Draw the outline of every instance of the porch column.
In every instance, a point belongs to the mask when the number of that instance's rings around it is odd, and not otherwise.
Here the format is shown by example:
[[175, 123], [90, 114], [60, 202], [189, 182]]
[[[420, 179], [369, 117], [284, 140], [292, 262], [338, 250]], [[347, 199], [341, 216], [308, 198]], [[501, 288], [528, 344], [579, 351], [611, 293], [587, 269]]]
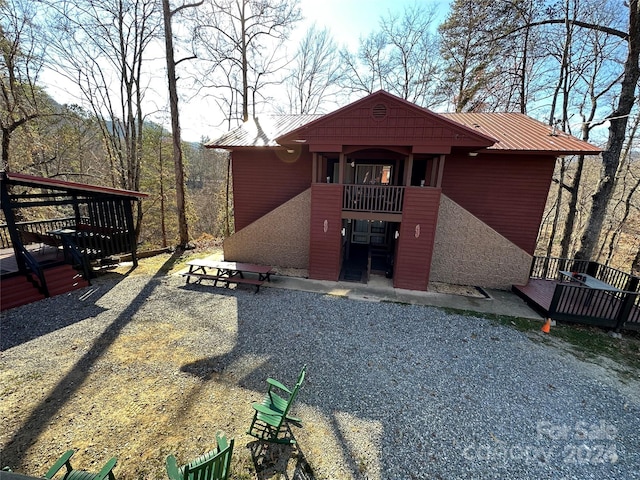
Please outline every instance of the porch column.
[[438, 174], [436, 182], [436, 188], [441, 188], [441, 185], [443, 176], [445, 160], [445, 155], [440, 155], [439, 157]]
[[411, 184], [411, 179], [412, 173], [414, 156], [411, 152], [405, 160], [405, 174], [404, 185], [406, 186], [410, 186]]
[[317, 176], [318, 170], [318, 155], [315, 151], [312, 155], [312, 180], [311, 178], [312, 183], [316, 183], [317, 182], [318, 174]]
[[344, 185], [344, 177], [345, 159], [345, 155], [342, 151], [339, 156], [339, 173], [338, 184], [342, 185], [343, 183]]

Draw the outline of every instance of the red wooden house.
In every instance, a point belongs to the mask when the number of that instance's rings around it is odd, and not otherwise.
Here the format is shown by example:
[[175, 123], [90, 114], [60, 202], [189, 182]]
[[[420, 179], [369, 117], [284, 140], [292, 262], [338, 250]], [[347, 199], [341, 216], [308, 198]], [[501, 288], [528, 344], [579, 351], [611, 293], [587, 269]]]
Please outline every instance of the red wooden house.
[[600, 149], [518, 113], [475, 113], [437, 114], [382, 91], [377, 92], [327, 115], [284, 115], [249, 121], [206, 146], [231, 150], [232, 158], [235, 234], [224, 242], [225, 259], [305, 269], [313, 279], [361, 281], [376, 273], [392, 276], [394, 287], [426, 291], [429, 281], [502, 288], [526, 283], [556, 158], [572, 154], [597, 155]]

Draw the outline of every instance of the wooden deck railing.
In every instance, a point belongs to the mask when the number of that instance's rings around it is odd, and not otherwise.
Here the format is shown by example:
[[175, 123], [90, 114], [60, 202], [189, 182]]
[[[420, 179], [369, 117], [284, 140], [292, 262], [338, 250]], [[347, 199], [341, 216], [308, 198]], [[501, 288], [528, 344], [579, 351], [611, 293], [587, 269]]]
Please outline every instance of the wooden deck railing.
[[[549, 310], [549, 314], [551, 318], [579, 323], [586, 323], [619, 330], [624, 327], [640, 330], [640, 279], [620, 270], [593, 261], [548, 257], [534, 257], [529, 277], [547, 280], [558, 281]], [[560, 271], [567, 271], [587, 274], [612, 286], [618, 290], [603, 290], [570, 283], [562, 283]]]
[[359, 185], [344, 185], [343, 194], [343, 210], [372, 212], [381, 213], [402, 213], [405, 186]]
[[[60, 218], [37, 221], [32, 221], [16, 222], [16, 225], [19, 230], [41, 234], [46, 234], [46, 232], [53, 230], [74, 227], [76, 222], [75, 217], [63, 217], [65, 218]], [[12, 244], [8, 230], [8, 227], [5, 223], [0, 226], [0, 248], [11, 248]]]

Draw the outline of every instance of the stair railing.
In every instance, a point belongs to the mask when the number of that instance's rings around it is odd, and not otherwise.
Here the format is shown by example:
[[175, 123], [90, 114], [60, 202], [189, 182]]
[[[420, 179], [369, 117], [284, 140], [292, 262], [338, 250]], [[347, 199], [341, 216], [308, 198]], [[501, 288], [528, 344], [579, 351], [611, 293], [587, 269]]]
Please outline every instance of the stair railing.
[[89, 261], [88, 259], [74, 241], [72, 235], [61, 235], [65, 261], [71, 261], [75, 264], [81, 266], [84, 279], [91, 285]]
[[45, 297], [50, 297], [43, 270], [39, 263], [24, 246], [20, 246], [20, 253], [25, 262], [26, 265], [31, 272], [31, 274], [28, 273], [27, 272], [27, 276], [33, 283], [33, 279], [31, 275], [35, 274], [38, 280], [39, 284], [38, 288]]

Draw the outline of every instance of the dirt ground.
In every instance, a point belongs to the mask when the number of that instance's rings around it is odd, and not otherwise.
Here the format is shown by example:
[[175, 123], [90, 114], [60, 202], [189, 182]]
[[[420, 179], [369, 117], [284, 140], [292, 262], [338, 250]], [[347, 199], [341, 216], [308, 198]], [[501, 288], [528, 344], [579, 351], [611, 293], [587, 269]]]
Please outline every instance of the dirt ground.
[[[133, 322], [102, 346], [94, 343], [101, 336], [90, 330], [83, 336], [66, 334], [78, 325], [67, 326], [47, 335], [50, 339], [38, 338], [16, 348], [27, 351], [8, 361], [6, 352], [0, 352], [0, 413], [2, 428], [0, 432], [1, 466], [19, 472], [41, 477], [67, 448], [76, 450], [71, 462], [74, 467], [97, 472], [110, 457], [116, 455], [119, 461], [114, 471], [117, 479], [166, 479], [165, 457], [173, 453], [183, 463], [214, 447], [215, 437], [212, 432], [221, 431], [236, 441], [232, 464], [233, 479], [273, 478], [288, 471], [289, 478], [314, 478], [307, 473], [308, 463], [297, 455], [296, 447], [263, 445], [245, 433], [253, 413], [248, 399], [258, 402], [261, 394], [239, 388], [233, 372], [217, 375], [214, 382], [180, 372], [180, 367], [199, 358], [191, 349], [182, 346], [193, 334], [189, 323], [154, 321], [154, 328], [145, 328], [144, 322], [131, 328]], [[158, 268], [157, 260], [142, 260], [140, 268], [129, 274], [127, 267], [107, 275], [147, 276]], [[229, 414], [228, 405], [234, 405], [233, 414]], [[40, 311], [44, 318], [49, 313]]]

